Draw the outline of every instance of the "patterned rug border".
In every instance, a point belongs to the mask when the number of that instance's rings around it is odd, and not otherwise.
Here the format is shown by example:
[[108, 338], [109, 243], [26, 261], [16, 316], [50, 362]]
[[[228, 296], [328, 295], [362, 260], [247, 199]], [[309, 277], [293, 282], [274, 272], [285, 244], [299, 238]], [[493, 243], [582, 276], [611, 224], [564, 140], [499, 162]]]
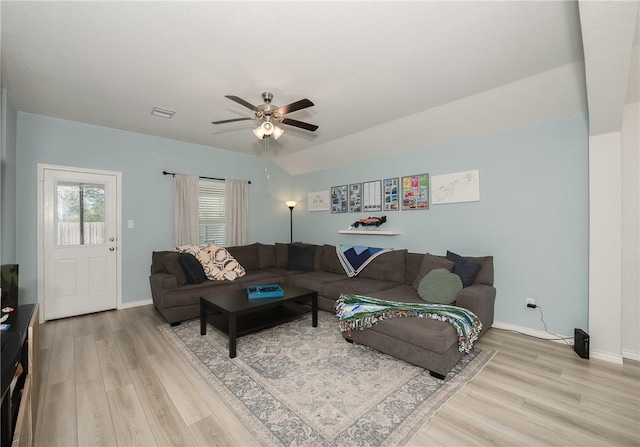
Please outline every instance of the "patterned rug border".
[[[419, 428], [438, 412], [455, 394], [463, 389], [490, 361], [497, 352], [493, 350], [477, 348], [478, 354], [461, 370], [454, 374], [450, 373], [444, 381], [440, 382], [441, 386], [426, 399], [387, 436], [376, 446], [396, 446], [405, 444], [417, 434], [415, 430]], [[223, 383], [176, 333], [169, 324], [161, 324], [158, 328], [170, 344], [186, 362], [203, 380], [214, 392], [221, 396], [225, 404], [245, 426], [261, 445], [285, 445], [242, 401], [227, 385]], [[222, 352], [214, 343], [210, 355], [209, 362], [223, 362], [226, 368], [239, 370], [251, 380], [255, 381], [237, 363], [239, 359], [229, 359], [227, 351]], [[306, 443], [302, 443], [297, 445], [318, 445], [318, 441], [311, 440]], [[365, 350], [372, 350], [364, 345], [352, 345]], [[334, 446], [341, 445], [337, 438], [330, 445]], [[335, 315], [320, 310], [319, 314]], [[208, 325], [208, 332], [217, 330]], [[277, 401], [286, 407], [286, 402]], [[414, 414], [421, 414], [417, 419]], [[322, 443], [327, 442], [320, 437]], [[306, 315], [300, 318], [310, 318]], [[190, 323], [185, 321], [182, 325]]]

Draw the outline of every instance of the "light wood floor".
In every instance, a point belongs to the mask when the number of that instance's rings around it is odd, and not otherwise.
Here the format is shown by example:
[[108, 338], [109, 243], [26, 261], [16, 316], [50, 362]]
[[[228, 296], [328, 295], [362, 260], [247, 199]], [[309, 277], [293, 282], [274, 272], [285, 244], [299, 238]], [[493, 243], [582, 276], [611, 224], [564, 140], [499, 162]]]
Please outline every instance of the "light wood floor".
[[[151, 445], [174, 446], [194, 445], [211, 446], [254, 446], [259, 445], [226, 407], [223, 401], [184, 364], [156, 328], [163, 320], [151, 305], [49, 322], [41, 326], [41, 391], [35, 445], [87, 446], [94, 445], [142, 446]], [[640, 445], [640, 364], [631, 361], [619, 366], [596, 360], [581, 360], [568, 346], [491, 328], [478, 345], [500, 351], [477, 377], [457, 394], [429, 421], [419, 430], [409, 445], [416, 446], [459, 445], [636, 445]]]

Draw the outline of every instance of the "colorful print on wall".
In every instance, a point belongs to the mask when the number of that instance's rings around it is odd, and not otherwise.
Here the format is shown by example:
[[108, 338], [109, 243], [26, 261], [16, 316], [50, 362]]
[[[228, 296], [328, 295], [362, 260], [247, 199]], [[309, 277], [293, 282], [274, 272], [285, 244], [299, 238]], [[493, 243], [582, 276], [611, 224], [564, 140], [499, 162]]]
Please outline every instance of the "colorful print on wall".
[[332, 186], [331, 189], [331, 213], [348, 213], [348, 185]]
[[353, 213], [358, 212], [362, 212], [362, 183], [349, 184], [349, 212]]
[[420, 174], [418, 175], [414, 175], [402, 177], [402, 210], [410, 210], [429, 209], [429, 174]]
[[383, 184], [383, 207], [384, 211], [395, 211], [399, 209], [399, 177], [394, 178], [384, 179]]

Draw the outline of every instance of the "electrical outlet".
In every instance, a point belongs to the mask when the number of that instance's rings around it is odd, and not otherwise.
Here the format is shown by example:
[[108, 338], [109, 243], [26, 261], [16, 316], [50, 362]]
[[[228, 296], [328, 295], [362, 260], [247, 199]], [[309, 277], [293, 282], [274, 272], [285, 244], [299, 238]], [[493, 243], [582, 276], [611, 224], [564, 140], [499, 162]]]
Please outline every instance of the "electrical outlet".
[[525, 303], [526, 307], [531, 307], [528, 305], [532, 305], [532, 307], [535, 307], [536, 305], [535, 298], [530, 297], [526, 297], [525, 299]]

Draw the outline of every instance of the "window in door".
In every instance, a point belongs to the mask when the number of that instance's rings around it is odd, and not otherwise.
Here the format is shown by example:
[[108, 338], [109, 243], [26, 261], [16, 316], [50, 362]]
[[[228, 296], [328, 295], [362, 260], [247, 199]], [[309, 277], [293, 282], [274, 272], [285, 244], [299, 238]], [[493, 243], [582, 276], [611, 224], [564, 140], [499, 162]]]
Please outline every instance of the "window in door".
[[225, 227], [226, 223], [225, 214], [225, 183], [222, 181], [206, 180], [200, 180], [199, 185], [199, 243], [202, 244], [214, 243], [221, 246], [225, 245]]
[[105, 186], [98, 184], [90, 184], [62, 181], [56, 184], [56, 220], [57, 236], [56, 240], [58, 246], [90, 245], [100, 245], [106, 242], [105, 230]]

